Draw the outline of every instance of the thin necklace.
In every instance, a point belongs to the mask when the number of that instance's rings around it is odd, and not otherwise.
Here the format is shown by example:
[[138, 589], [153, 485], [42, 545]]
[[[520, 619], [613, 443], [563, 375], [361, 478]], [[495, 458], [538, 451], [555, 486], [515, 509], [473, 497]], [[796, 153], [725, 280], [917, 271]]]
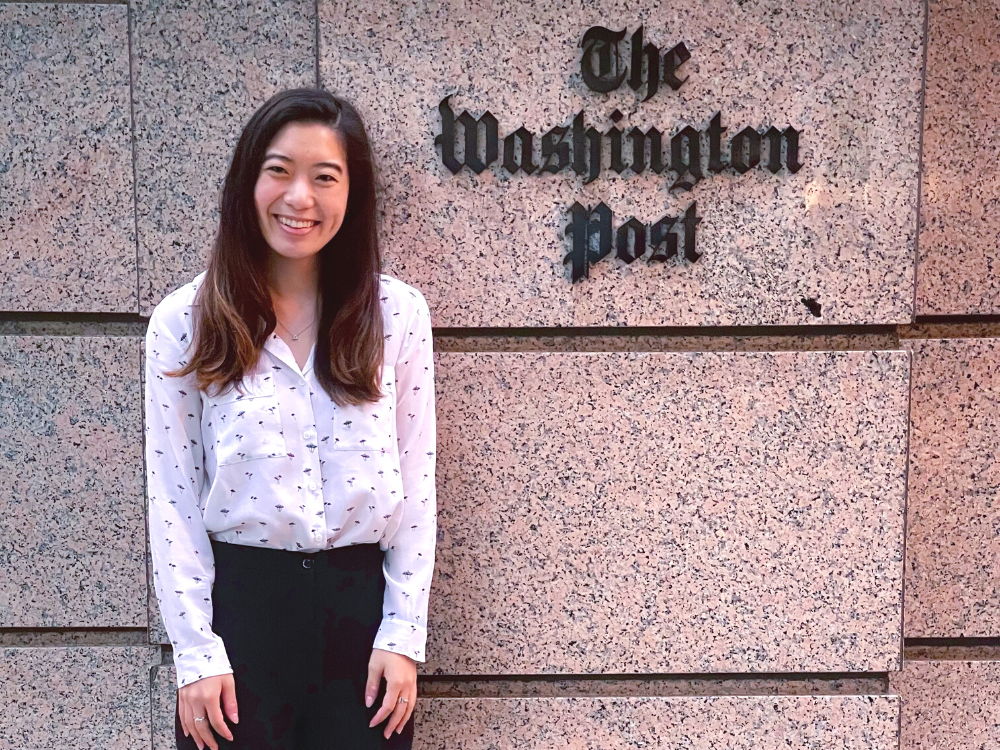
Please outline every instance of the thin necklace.
[[297, 334], [291, 332], [281, 321], [276, 318], [277, 322], [284, 327], [290, 333], [292, 333], [292, 340], [298, 340], [299, 336], [307, 330], [316, 322], [315, 318], [310, 324], [303, 329]]

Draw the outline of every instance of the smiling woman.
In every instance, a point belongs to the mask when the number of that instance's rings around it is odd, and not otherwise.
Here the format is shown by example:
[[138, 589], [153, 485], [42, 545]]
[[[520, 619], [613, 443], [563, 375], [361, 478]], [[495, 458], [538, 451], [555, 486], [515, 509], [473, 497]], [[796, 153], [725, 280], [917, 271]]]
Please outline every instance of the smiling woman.
[[257, 181], [254, 195], [263, 234], [269, 245], [285, 257], [309, 257], [330, 240], [341, 227], [350, 190], [345, 148], [340, 135], [322, 123], [295, 123], [287, 125], [278, 133], [267, 152], [260, 176]]
[[360, 116], [350, 103], [321, 89], [298, 89], [275, 95], [251, 118], [240, 138], [221, 195], [220, 222], [208, 268], [155, 306], [146, 337], [146, 444], [149, 530], [156, 592], [174, 652], [178, 688], [174, 730], [178, 748], [408, 748], [412, 742], [417, 662], [425, 660], [426, 620], [436, 538], [434, 393], [430, 312], [419, 290], [381, 272], [372, 153]]

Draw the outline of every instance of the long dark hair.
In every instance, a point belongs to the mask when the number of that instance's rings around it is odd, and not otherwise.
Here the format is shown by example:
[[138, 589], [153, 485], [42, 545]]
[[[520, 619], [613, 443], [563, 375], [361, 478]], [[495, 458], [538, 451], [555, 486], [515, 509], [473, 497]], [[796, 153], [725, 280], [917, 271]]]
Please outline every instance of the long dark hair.
[[340, 229], [320, 251], [320, 281], [321, 309], [314, 362], [317, 381], [339, 406], [377, 400], [381, 395], [379, 373], [382, 364], [384, 335], [379, 295], [381, 269], [374, 160], [362, 117], [350, 102], [321, 88], [297, 88], [275, 94], [252, 116], [240, 136], [221, 192], [219, 226], [205, 277], [196, 294], [193, 316], [195, 351], [187, 364], [169, 375], [196, 373], [197, 386], [204, 391], [215, 384], [220, 391], [237, 384], [255, 367], [265, 341], [277, 325], [267, 281], [268, 246], [260, 228], [253, 196], [267, 148], [282, 127], [292, 122], [318, 122], [329, 126], [341, 136], [347, 155], [350, 185], [346, 212]]

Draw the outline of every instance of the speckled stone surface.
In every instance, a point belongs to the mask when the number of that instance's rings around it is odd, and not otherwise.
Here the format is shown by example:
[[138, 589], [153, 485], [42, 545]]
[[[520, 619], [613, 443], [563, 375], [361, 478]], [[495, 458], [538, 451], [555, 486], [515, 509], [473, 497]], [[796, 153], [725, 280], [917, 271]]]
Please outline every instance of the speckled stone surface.
[[658, 748], [667, 750], [897, 750], [899, 702], [895, 696], [755, 697], [745, 696], [696, 697], [465, 699], [436, 699], [417, 701], [413, 750], [447, 747], [465, 750], [576, 748], [583, 750], [624, 750], [628, 748]]
[[956, 340], [903, 340], [902, 344], [913, 349], [913, 361], [907, 544], [905, 631], [907, 637], [951, 637], [1000, 636], [1000, 468], [995, 460], [1000, 436], [1000, 339], [960, 339]]
[[923, 145], [923, 172], [916, 314], [1000, 314], [1000, 292], [998, 252], [1000, 245], [1000, 209], [997, 154], [1000, 150], [1000, 8], [994, 0], [931, 0], [929, 5], [925, 119]]
[[177, 704], [177, 688], [176, 671], [173, 665], [157, 667], [153, 669], [151, 681], [152, 735], [152, 750], [177, 750], [174, 727], [175, 725], [174, 716]]
[[127, 7], [123, 5], [46, 4], [1, 3], [0, 8], [0, 196], [0, 311], [137, 312], [137, 272], [133, 196]]
[[55, 629], [5, 628], [0, 629], [0, 647], [23, 647], [108, 646], [140, 646], [149, 648], [147, 629], [140, 627], [126, 628], [72, 629], [73, 630]]
[[0, 627], [143, 627], [147, 626], [144, 528], [142, 436], [137, 339], [131, 338], [92, 337], [0, 337], [0, 515], [3, 519], [0, 554]]
[[[886, 695], [762, 696], [694, 695], [665, 697], [645, 694], [597, 697], [449, 698], [421, 697], [416, 701], [414, 750], [428, 748], [473, 749], [522, 748], [576, 748], [591, 750], [616, 750], [620, 748], [666, 748], [680, 750], [755, 749], [804, 750], [896, 750], [899, 698]], [[157, 667], [152, 682], [153, 750], [174, 750], [173, 732], [176, 692], [173, 666]]]
[[900, 750], [991, 750], [1000, 746], [1000, 661], [907, 661], [902, 672], [890, 674], [891, 685], [902, 699]]
[[439, 541], [430, 607], [427, 674], [529, 674], [885, 671], [898, 668], [901, 649], [902, 554], [909, 353], [891, 352], [664, 353], [439, 353], [437, 359]]
[[908, 338], [923, 339], [969, 338], [995, 338], [1000, 337], [1000, 323], [982, 322], [950, 323], [921, 324], [909, 326], [897, 326], [897, 332], [900, 339]]
[[434, 339], [434, 351], [449, 352], [497, 351], [559, 351], [574, 352], [619, 351], [774, 351], [878, 350], [898, 348], [898, 339], [894, 334], [880, 334], [837, 335], [745, 336], [715, 336], [601, 335], [560, 336], [556, 335], [522, 336], [480, 335], [436, 335]]
[[506, 697], [604, 697], [635, 696], [762, 695], [778, 696], [799, 695], [850, 695], [888, 693], [888, 680], [880, 677], [862, 677], [839, 679], [824, 679], [817, 676], [803, 674], [795, 677], [728, 677], [723, 675], [682, 678], [649, 678], [642, 676], [628, 679], [596, 678], [553, 679], [549, 678], [469, 679], [425, 678], [418, 681], [418, 695], [430, 698]]
[[147, 316], [164, 295], [203, 271], [218, 224], [218, 194], [240, 133], [254, 111], [272, 95], [286, 88], [316, 85], [314, 0], [207, 1], [133, 0], [132, 7], [133, 70], [136, 128], [137, 218], [139, 238], [140, 312]]
[[904, 648], [904, 662], [911, 661], [937, 661], [941, 660], [964, 661], [1000, 661], [1000, 645], [991, 646], [987, 645], [944, 646], [936, 645], [915, 646], [911, 645]]
[[0, 660], [0, 704], [3, 708], [0, 724], [0, 748], [7, 750], [134, 750], [151, 745], [150, 667], [159, 660], [158, 649], [136, 647], [69, 647], [65, 648], [4, 648]]
[[[323, 85], [357, 100], [365, 115], [385, 177], [385, 251], [390, 271], [421, 288], [435, 314], [435, 326], [812, 324], [909, 322], [912, 313], [924, 3], [913, 0], [869, 0], [847, 4], [834, 0], [685, 0], [655, 4], [626, 0], [586, 0], [411, 3], [403, 0], [333, 2], [320, 0], [320, 72]], [[615, 174], [605, 152], [602, 176], [585, 187], [575, 173], [512, 175], [501, 169], [504, 136], [523, 125], [539, 140], [551, 127], [569, 125], [576, 112], [585, 111], [585, 124], [606, 131], [615, 108], [624, 115], [619, 128], [655, 126], [669, 136], [687, 125], [704, 130], [715, 112], [721, 111], [725, 143], [745, 126], [800, 128], [801, 169], [795, 174], [755, 169], [742, 176], [733, 171], [704, 178], [690, 191], [668, 191], [674, 173]], [[564, 229], [574, 200], [592, 207], [603, 200], [615, 214], [615, 228], [632, 215], [648, 225], [666, 214], [676, 217], [697, 201], [697, 251], [705, 254], [696, 262], [626, 263], [611, 256], [592, 267], [589, 278], [570, 284]], [[664, 51], [683, 40], [692, 55], [678, 73], [689, 77], [677, 92], [665, 85], [646, 103], [627, 84], [607, 95], [586, 88], [579, 69], [583, 32], [596, 23], [632, 33], [643, 23], [646, 40]], [[438, 102], [450, 94], [454, 113], [491, 111], [499, 121], [500, 158], [479, 176], [464, 168], [456, 176], [444, 167], [433, 138], [442, 131]], [[817, 299], [821, 315], [815, 318], [802, 299]]]

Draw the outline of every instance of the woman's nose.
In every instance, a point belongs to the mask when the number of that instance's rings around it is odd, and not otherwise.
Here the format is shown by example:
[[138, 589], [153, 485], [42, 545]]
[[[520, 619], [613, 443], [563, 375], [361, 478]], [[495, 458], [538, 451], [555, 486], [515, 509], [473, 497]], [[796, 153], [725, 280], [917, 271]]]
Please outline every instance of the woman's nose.
[[311, 185], [304, 179], [296, 179], [291, 184], [285, 194], [285, 201], [290, 205], [296, 208], [306, 208], [312, 205], [314, 198]]

